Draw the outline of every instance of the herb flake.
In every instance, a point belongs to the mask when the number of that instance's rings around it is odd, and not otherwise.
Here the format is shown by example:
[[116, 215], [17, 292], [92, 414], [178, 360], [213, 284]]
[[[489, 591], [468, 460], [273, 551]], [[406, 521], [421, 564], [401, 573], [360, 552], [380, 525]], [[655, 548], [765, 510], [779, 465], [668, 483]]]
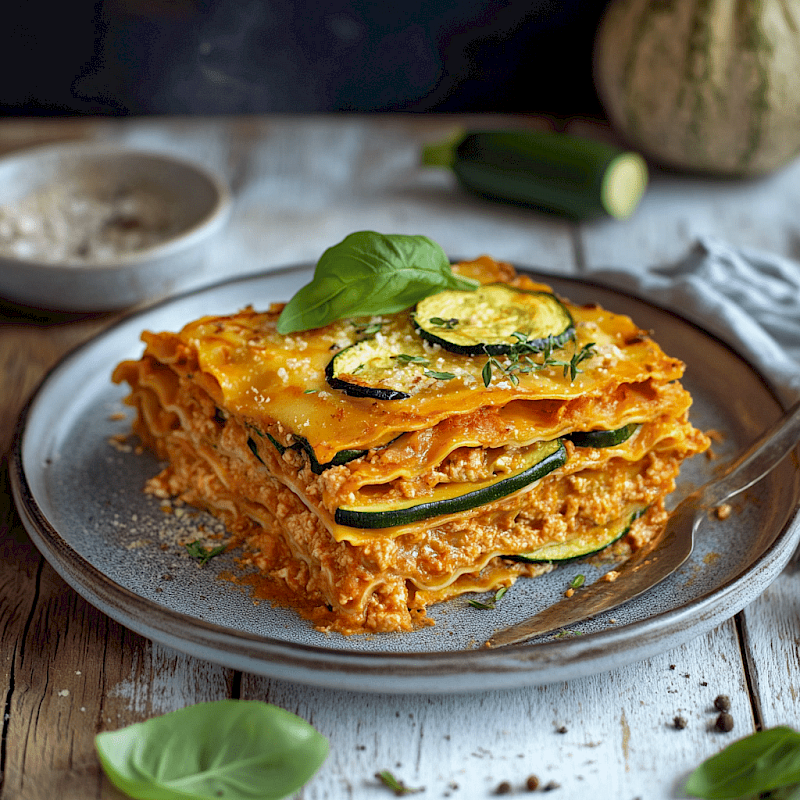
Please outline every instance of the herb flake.
[[494, 610], [497, 604], [507, 591], [509, 587], [500, 587], [495, 594], [492, 600], [486, 603], [473, 599], [468, 600], [468, 604], [472, 607], [481, 610]]
[[448, 381], [453, 379], [456, 377], [453, 373], [447, 372], [443, 372], [425, 369], [424, 374], [428, 377], [443, 381]]
[[438, 326], [445, 328], [447, 330], [452, 330], [460, 321], [456, 318], [445, 319], [438, 317], [433, 317], [429, 319], [429, 323]]
[[398, 779], [388, 770], [383, 770], [375, 774], [375, 775], [386, 787], [393, 791], [396, 796], [403, 796], [409, 794], [418, 793], [424, 791], [424, 787], [408, 787], [405, 783]]
[[404, 363], [412, 363], [426, 365], [430, 363], [428, 359], [422, 356], [416, 356], [404, 353], [401, 353], [392, 357]]
[[201, 568], [211, 559], [223, 553], [226, 549], [227, 545], [223, 544], [213, 548], [206, 548], [201, 544], [201, 540], [196, 540], [192, 542], [185, 544], [185, 548], [190, 556], [198, 561]]

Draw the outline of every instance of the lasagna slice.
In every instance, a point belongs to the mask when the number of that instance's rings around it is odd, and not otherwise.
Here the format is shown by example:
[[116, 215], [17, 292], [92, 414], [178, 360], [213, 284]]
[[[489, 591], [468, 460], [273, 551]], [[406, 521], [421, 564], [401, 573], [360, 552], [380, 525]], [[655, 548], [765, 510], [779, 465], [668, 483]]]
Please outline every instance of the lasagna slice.
[[146, 487], [155, 495], [178, 497], [221, 518], [242, 553], [242, 562], [259, 573], [264, 594], [277, 602], [288, 602], [320, 629], [343, 632], [406, 631], [429, 622], [426, 607], [464, 593], [492, 590], [549, 570], [560, 561], [599, 553], [621, 558], [658, 534], [667, 517], [664, 503], [684, 459], [709, 447], [708, 439], [687, 421], [691, 398], [679, 382], [684, 369], [628, 318], [594, 306], [574, 306], [506, 265], [485, 257], [453, 267], [482, 284], [475, 293], [443, 292], [400, 314], [345, 320], [302, 333], [278, 335], [275, 325], [283, 306], [198, 319], [176, 333], [145, 333], [142, 359], [120, 363], [112, 378], [132, 386], [127, 402], [138, 410], [133, 431], [167, 465]]

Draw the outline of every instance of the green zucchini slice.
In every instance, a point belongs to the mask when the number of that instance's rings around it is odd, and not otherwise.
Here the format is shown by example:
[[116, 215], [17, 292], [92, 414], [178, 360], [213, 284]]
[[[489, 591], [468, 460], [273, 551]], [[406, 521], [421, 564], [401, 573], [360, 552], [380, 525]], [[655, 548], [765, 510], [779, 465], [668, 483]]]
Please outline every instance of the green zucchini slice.
[[548, 347], [555, 349], [564, 345], [575, 336], [574, 322], [569, 312], [556, 296], [548, 292], [524, 290], [501, 283], [482, 285], [473, 291], [448, 290], [432, 295], [418, 302], [413, 315], [414, 323], [421, 337], [451, 352], [463, 355], [506, 355], [522, 348], [527, 352], [538, 352]]
[[603, 448], [617, 446], [630, 438], [639, 427], [639, 423], [632, 423], [614, 430], [577, 431], [565, 435], [564, 438], [570, 439], [576, 447], [584, 447]]
[[566, 462], [566, 449], [559, 439], [548, 442], [543, 442], [531, 448], [525, 464], [515, 472], [500, 474], [480, 483], [457, 483], [441, 484], [435, 488], [432, 495], [426, 495], [423, 501], [418, 498], [390, 501], [381, 501], [337, 508], [334, 516], [335, 522], [341, 525], [358, 528], [384, 528], [410, 524], [434, 517], [461, 512], [496, 501], [521, 489], [540, 479]]
[[[419, 365], [427, 366], [429, 362], [423, 355], [422, 343], [418, 341], [418, 347], [406, 347], [414, 354], [396, 353], [392, 344], [383, 337], [372, 337], [360, 341], [345, 348], [335, 355], [327, 365], [325, 375], [330, 386], [351, 396], [372, 398], [382, 400], [396, 400], [410, 397], [413, 390], [423, 381], [433, 381]], [[427, 371], [431, 375], [437, 374]]]
[[[264, 434], [281, 456], [289, 449], [301, 450], [307, 455], [312, 472], [318, 475], [332, 467], [343, 465], [368, 454], [369, 449], [347, 449], [338, 451], [330, 461], [322, 463], [318, 461], [313, 448], [306, 438], [295, 434], [296, 443], [288, 446], [282, 444], [268, 433]], [[258, 460], [263, 462], [258, 452], [256, 442], [250, 437], [246, 442]], [[389, 446], [404, 434], [400, 433], [384, 444], [377, 445], [374, 449], [379, 450]]]
[[317, 459], [314, 451], [308, 440], [301, 436], [295, 434], [297, 445], [308, 457], [310, 467], [313, 473], [318, 475], [329, 468], [342, 465], [361, 457], [367, 454], [368, 450], [349, 449], [338, 451], [330, 461], [321, 464]]
[[[290, 447], [302, 451], [307, 455], [312, 472], [318, 475], [329, 468], [341, 465], [366, 455], [368, 450], [347, 449], [337, 452], [330, 461], [323, 463], [319, 462], [313, 449], [309, 442], [303, 437], [295, 435], [296, 443]], [[265, 434], [281, 456], [290, 448], [282, 444], [270, 434]], [[258, 459], [263, 462], [258, 453], [254, 441], [249, 437], [248, 445]]]
[[526, 563], [562, 562], [585, 557], [598, 553], [612, 544], [628, 533], [634, 521], [644, 514], [646, 508], [638, 506], [629, 510], [619, 518], [603, 525], [596, 526], [584, 535], [560, 543], [545, 545], [535, 550], [522, 554], [504, 556], [509, 560]]
[[[272, 444], [278, 452], [278, 454], [282, 456], [288, 448], [267, 432], [266, 437]], [[250, 440], [248, 440], [248, 445], [252, 446], [250, 444]]]

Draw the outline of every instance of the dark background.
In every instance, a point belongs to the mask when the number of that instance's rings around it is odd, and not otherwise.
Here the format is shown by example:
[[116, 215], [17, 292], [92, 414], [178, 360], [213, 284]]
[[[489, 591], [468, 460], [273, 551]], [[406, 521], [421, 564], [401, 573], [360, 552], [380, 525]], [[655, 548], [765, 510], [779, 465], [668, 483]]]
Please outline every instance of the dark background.
[[200, 0], [67, 0], [43, 5], [23, 0], [15, 10], [6, 9], [0, 39], [0, 112], [4, 115], [116, 115], [351, 111], [536, 112], [561, 116], [602, 114], [591, 80], [591, 49], [595, 29], [608, 0], [531, 0], [522, 3], [509, 0]]

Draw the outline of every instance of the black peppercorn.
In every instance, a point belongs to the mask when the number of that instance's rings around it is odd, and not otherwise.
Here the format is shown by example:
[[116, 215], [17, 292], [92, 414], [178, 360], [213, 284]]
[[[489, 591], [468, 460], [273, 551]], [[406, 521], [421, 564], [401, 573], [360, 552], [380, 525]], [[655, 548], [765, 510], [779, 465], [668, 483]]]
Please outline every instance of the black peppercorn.
[[733, 729], [734, 725], [733, 717], [728, 712], [721, 712], [715, 721], [715, 726], [718, 731], [725, 732], [729, 732]]
[[720, 695], [715, 698], [714, 703], [714, 707], [721, 712], [729, 712], [731, 708], [731, 703], [730, 698], [726, 695]]

